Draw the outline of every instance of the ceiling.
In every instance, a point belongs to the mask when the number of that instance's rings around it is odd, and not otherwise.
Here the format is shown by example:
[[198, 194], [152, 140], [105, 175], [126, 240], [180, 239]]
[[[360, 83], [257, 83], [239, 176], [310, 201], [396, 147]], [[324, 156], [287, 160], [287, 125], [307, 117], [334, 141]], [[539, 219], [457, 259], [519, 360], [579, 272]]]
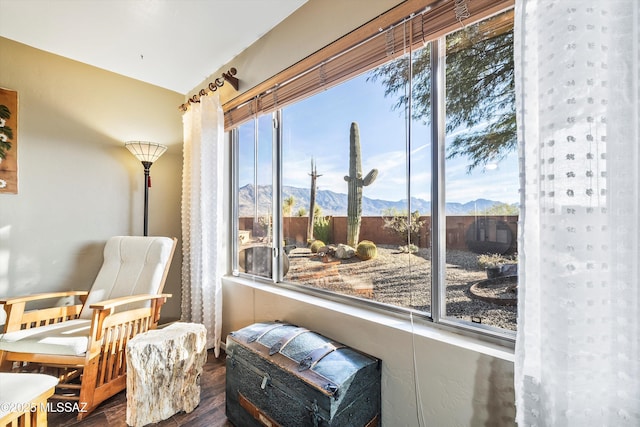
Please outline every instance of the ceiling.
[[184, 94], [191, 90], [306, 2], [307, 0], [48, 0], [0, 0], [0, 36], [46, 51]]

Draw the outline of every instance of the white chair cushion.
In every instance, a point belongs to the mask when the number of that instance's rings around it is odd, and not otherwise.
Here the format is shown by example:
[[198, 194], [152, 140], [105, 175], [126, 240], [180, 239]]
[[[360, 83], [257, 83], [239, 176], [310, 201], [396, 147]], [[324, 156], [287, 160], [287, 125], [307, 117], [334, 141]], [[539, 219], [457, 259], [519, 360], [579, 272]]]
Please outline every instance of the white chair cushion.
[[[8, 414], [10, 409], [23, 409], [38, 403], [36, 399], [44, 393], [58, 384], [58, 378], [49, 375], [24, 373], [0, 373], [0, 403], [4, 403], [5, 405], [0, 405], [0, 418]], [[6, 405], [7, 404], [18, 404], [16, 405]]]
[[[167, 262], [169, 262], [174, 243], [172, 239], [167, 237], [115, 236], [108, 240], [104, 249], [104, 262], [89, 293], [87, 301], [81, 313], [80, 318], [85, 319], [91, 319], [92, 311], [89, 307], [91, 304], [110, 299], [139, 294], [158, 294]], [[125, 305], [120, 311], [133, 308]], [[146, 306], [143, 304], [139, 304], [135, 307]]]
[[91, 321], [83, 319], [77, 319], [64, 322], [28, 329], [0, 334], [0, 350], [16, 352], [63, 355], [82, 355], [86, 353], [88, 345]]

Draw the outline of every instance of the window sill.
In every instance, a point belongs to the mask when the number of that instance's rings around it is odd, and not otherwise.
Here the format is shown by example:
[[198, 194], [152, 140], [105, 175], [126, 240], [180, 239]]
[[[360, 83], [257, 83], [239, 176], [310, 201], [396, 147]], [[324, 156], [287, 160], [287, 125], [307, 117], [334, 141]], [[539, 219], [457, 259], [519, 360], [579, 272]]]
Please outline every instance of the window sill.
[[251, 288], [324, 309], [351, 316], [388, 328], [393, 328], [403, 332], [410, 333], [423, 338], [440, 342], [510, 362], [514, 362], [514, 352], [512, 347], [489, 342], [474, 336], [468, 336], [462, 331], [458, 332], [458, 328], [433, 323], [420, 318], [412, 318], [406, 314], [397, 314], [373, 309], [355, 304], [353, 305], [338, 301], [321, 298], [311, 294], [277, 285], [253, 280], [245, 277], [225, 276], [222, 281]]

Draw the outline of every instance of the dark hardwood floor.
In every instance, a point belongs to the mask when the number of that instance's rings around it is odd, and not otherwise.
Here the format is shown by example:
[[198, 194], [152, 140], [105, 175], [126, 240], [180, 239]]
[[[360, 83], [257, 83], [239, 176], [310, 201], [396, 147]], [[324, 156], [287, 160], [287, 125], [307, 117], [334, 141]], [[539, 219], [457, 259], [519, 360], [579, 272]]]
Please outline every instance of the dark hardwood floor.
[[[222, 351], [219, 358], [215, 358], [212, 351], [209, 351], [207, 361], [204, 367], [201, 379], [201, 398], [199, 406], [190, 413], [179, 412], [168, 419], [152, 425], [163, 427], [188, 426], [217, 427], [234, 427], [226, 418], [225, 411], [225, 355]], [[122, 427], [126, 426], [126, 391], [122, 391], [103, 403], [83, 421], [76, 421], [76, 414], [61, 412], [48, 414], [48, 423], [50, 427], [65, 427], [69, 426], [90, 427], [103, 427], [107, 426]]]

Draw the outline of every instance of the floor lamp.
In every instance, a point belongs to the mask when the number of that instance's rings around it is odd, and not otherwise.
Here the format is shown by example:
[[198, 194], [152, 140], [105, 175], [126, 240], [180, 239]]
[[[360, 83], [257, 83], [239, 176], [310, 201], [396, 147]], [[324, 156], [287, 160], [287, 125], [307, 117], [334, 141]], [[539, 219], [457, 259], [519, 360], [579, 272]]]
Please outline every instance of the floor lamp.
[[150, 177], [149, 173], [151, 165], [167, 150], [167, 146], [160, 144], [151, 142], [139, 141], [130, 141], [125, 143], [125, 147], [139, 160], [140, 160], [144, 168], [145, 183], [144, 188], [144, 222], [143, 235], [148, 236], [148, 190], [151, 185]]

